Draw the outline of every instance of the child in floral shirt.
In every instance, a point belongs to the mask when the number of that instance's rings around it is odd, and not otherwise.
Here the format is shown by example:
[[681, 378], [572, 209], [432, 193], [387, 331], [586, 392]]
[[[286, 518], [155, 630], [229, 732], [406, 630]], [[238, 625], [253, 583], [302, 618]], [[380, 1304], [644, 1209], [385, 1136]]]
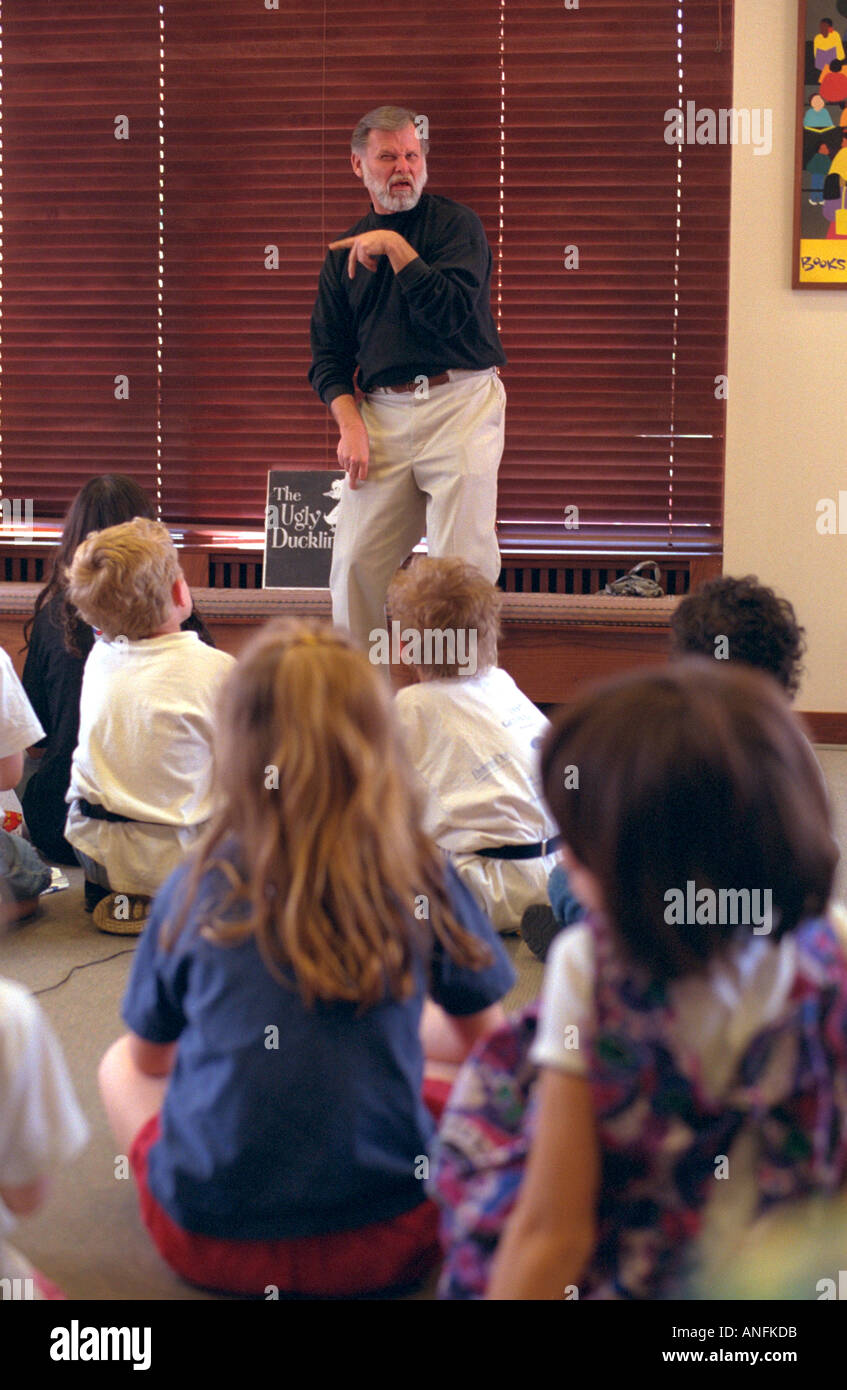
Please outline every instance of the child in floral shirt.
[[[435, 1182], [449, 1251], [441, 1291], [455, 1297], [536, 1298], [662, 1298], [682, 1296], [700, 1266], [709, 1265], [713, 1288], [755, 1218], [789, 1198], [838, 1192], [847, 1174], [847, 954], [826, 914], [837, 860], [826, 796], [813, 753], [775, 683], [755, 672], [692, 658], [659, 673], [626, 677], [558, 717], [541, 757], [546, 795], [564, 837], [563, 859], [587, 920], [562, 932], [551, 951], [537, 1026], [531, 1014], [489, 1039], [459, 1075], [443, 1124]], [[564, 770], [579, 767], [579, 787], [569, 787]]]

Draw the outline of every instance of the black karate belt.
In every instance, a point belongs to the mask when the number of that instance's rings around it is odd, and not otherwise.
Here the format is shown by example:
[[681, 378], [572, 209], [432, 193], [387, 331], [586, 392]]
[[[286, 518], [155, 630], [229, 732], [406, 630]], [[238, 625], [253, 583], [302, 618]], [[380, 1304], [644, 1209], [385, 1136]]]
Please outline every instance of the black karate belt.
[[563, 842], [563, 835], [559, 834], [540, 842], [515, 845], [508, 845], [481, 849], [471, 852], [479, 856], [499, 859], [522, 860], [533, 859], [545, 857], [560, 847]]
[[76, 804], [83, 815], [93, 819], [117, 823], [138, 823], [131, 818], [109, 811], [101, 805], [90, 803], [83, 799], [78, 799]]

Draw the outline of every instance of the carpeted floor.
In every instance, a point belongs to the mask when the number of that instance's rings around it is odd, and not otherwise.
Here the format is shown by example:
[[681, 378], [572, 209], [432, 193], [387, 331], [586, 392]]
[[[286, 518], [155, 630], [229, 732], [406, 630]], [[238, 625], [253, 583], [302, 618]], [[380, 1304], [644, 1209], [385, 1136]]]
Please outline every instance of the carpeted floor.
[[[182, 1284], [162, 1263], [143, 1230], [137, 1214], [133, 1180], [115, 1178], [115, 1147], [106, 1126], [96, 1087], [96, 1064], [110, 1042], [122, 1031], [119, 1010], [134, 942], [98, 934], [83, 909], [81, 871], [69, 870], [70, 890], [45, 897], [42, 917], [0, 937], [0, 974], [22, 983], [37, 994], [60, 1039], [79, 1098], [91, 1126], [91, 1141], [79, 1159], [59, 1176], [45, 1208], [21, 1224], [14, 1237], [18, 1246], [72, 1298], [100, 1300], [200, 1300], [211, 1297]], [[839, 843], [847, 847], [847, 749], [818, 749], [833, 799]], [[543, 970], [521, 941], [507, 938], [520, 977], [506, 1005], [519, 1008], [537, 995]], [[847, 899], [847, 874], [841, 862], [837, 894]], [[431, 1285], [417, 1296], [432, 1296]]]

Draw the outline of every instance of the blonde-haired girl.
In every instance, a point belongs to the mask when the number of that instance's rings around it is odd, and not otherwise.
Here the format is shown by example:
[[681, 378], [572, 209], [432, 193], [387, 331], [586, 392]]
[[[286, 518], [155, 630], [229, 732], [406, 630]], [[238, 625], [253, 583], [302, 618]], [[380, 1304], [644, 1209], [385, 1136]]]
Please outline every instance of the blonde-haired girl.
[[163, 1258], [188, 1281], [229, 1292], [349, 1295], [411, 1284], [438, 1259], [435, 1213], [422, 1188], [433, 1125], [424, 1100], [423, 1006], [428, 992], [440, 1007], [424, 1016], [437, 1061], [456, 1063], [503, 1018], [498, 1002], [514, 980], [511, 968], [490, 925], [420, 827], [385, 684], [345, 637], [321, 626], [288, 621], [267, 626], [245, 651], [225, 687], [219, 719], [215, 766], [221, 805], [192, 861], [178, 869], [159, 893], [133, 966], [122, 1014], [131, 1031], [111, 1047], [100, 1067], [101, 1092], [117, 1142], [131, 1156], [145, 1221]]

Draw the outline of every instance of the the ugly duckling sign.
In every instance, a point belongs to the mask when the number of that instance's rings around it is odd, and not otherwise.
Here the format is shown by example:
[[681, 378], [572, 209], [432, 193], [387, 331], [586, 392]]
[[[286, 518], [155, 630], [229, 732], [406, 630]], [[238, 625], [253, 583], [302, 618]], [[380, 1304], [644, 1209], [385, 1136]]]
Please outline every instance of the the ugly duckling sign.
[[269, 472], [265, 517], [265, 540], [263, 588], [328, 588], [333, 542], [345, 473], [322, 470], [273, 470]]

